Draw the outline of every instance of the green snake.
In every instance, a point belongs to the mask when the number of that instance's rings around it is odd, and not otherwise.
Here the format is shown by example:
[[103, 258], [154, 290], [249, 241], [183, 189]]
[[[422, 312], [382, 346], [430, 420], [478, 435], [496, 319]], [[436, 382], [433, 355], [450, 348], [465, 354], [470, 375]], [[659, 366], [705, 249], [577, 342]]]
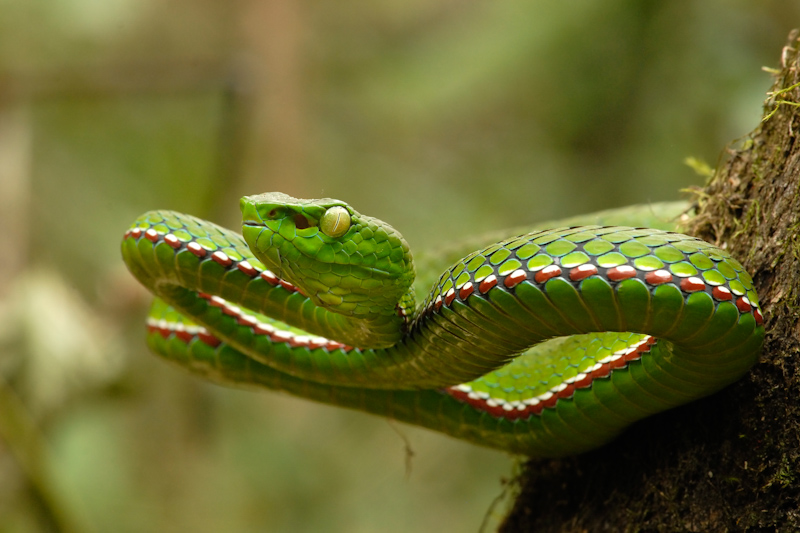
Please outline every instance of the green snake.
[[751, 278], [741, 264], [720, 248], [693, 237], [655, 229], [597, 225], [571, 226], [525, 233], [491, 243], [457, 260], [435, 281], [420, 304], [415, 303], [415, 267], [408, 244], [391, 225], [359, 213], [346, 203], [334, 199], [301, 200], [277, 192], [242, 198], [243, 236], [201, 219], [171, 211], [151, 211], [139, 217], [125, 233], [121, 252], [130, 271], [156, 298], [147, 321], [147, 341], [153, 352], [207, 379], [225, 385], [274, 389], [320, 402], [361, 410], [432, 429], [482, 445], [538, 457], [555, 457], [583, 452], [608, 442], [634, 421], [712, 393], [740, 378], [757, 360], [764, 337], [763, 319]]

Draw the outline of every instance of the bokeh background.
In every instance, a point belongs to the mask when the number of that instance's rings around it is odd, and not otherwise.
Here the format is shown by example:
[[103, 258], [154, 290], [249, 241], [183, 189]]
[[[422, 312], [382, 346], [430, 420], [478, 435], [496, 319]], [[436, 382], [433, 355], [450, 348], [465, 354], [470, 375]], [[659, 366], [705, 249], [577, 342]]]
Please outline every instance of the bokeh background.
[[293, 531], [477, 531], [485, 519], [489, 531], [504, 509], [505, 480], [514, 475], [514, 460], [437, 434], [272, 393], [241, 392], [207, 385], [149, 355], [145, 347], [143, 321], [149, 299], [126, 272], [118, 253], [121, 234], [139, 213], [155, 208], [177, 209], [236, 227], [239, 195], [277, 190], [301, 197], [337, 197], [398, 227], [416, 250], [432, 249], [470, 234], [628, 204], [678, 199], [680, 189], [703, 183], [702, 161], [713, 167], [728, 143], [754, 128], [771, 79], [761, 66], [776, 66], [788, 30], [800, 24], [800, 2], [766, 0], [628, 1], [314, 0], [102, 0], [0, 0], [0, 531], [232, 532]]

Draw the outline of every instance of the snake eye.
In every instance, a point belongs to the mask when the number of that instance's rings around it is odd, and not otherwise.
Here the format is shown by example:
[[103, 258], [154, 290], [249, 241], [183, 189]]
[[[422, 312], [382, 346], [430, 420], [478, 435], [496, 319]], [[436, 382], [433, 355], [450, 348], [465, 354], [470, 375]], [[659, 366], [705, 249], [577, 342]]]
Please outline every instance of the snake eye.
[[343, 207], [337, 205], [326, 210], [320, 220], [319, 225], [322, 232], [330, 237], [339, 237], [345, 234], [351, 226], [351, 220], [349, 212]]

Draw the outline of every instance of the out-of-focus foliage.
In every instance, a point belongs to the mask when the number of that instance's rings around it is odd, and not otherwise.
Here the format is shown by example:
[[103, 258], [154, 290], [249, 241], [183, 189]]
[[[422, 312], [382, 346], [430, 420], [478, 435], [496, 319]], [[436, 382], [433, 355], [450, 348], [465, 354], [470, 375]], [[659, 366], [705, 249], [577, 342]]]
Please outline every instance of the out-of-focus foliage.
[[774, 65], [787, 32], [800, 22], [799, 3], [773, 0], [507, 2], [342, 0], [338, 2], [155, 0], [0, 0], [0, 270], [0, 530], [31, 532], [53, 528], [96, 531], [475, 531], [512, 472], [509, 458], [443, 436], [270, 393], [233, 391], [206, 385], [150, 356], [144, 347], [142, 319], [149, 299], [125, 272], [118, 255], [119, 238], [136, 215], [148, 209], [169, 207], [235, 225], [238, 195], [277, 190], [304, 197], [335, 196], [398, 227], [417, 251], [474, 233], [627, 204], [676, 199], [678, 190], [703, 180], [682, 162], [689, 157], [714, 165], [726, 143], [752, 129], [770, 80], [760, 67]]

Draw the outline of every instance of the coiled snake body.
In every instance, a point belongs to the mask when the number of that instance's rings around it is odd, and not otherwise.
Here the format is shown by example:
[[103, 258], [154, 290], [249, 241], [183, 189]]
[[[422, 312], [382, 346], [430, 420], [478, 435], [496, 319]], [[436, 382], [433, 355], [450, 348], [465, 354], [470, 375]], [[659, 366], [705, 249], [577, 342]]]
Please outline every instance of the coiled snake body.
[[475, 443], [534, 456], [551, 457], [583, 452], [607, 442], [634, 421], [709, 394], [740, 378], [756, 362], [764, 336], [763, 319], [749, 274], [724, 251], [701, 240], [676, 233], [631, 227], [578, 226], [533, 232], [506, 239], [467, 255], [443, 273], [419, 306], [414, 303], [414, 265], [407, 243], [390, 225], [360, 214], [337, 199], [299, 200], [276, 192], [241, 199], [244, 237], [206, 221], [171, 211], [152, 211], [141, 216], [124, 235], [121, 253], [134, 276], [157, 296], [148, 319], [148, 343], [155, 353], [217, 383], [277, 389], [321, 402], [353, 408], [438, 430]]

